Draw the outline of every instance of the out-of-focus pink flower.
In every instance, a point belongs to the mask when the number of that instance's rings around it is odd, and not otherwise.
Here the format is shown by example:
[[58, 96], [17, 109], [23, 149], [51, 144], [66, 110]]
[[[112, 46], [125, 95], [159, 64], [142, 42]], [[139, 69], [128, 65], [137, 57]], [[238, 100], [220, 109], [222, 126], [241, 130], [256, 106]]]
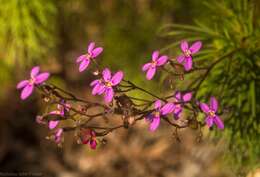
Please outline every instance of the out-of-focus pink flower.
[[183, 54], [177, 57], [177, 60], [178, 62], [183, 64], [184, 65], [184, 69], [187, 71], [191, 70], [192, 68], [193, 61], [192, 56], [193, 54], [197, 53], [200, 49], [202, 45], [201, 41], [197, 41], [191, 45], [191, 46], [190, 48], [187, 41], [182, 41], [180, 46]]
[[159, 57], [159, 51], [154, 51], [152, 55], [152, 61], [143, 65], [142, 69], [143, 71], [147, 71], [146, 76], [147, 80], [151, 80], [154, 76], [156, 72], [157, 67], [164, 65], [167, 61], [168, 60], [168, 56], [164, 55]]
[[[71, 107], [72, 106], [68, 103], [64, 103], [66, 102], [62, 100], [60, 105], [59, 103], [57, 106], [57, 110], [53, 111], [52, 111], [48, 114], [53, 115], [61, 115], [59, 116], [64, 117], [66, 112], [68, 112]], [[48, 124], [50, 130], [51, 129], [52, 129], [56, 128], [60, 121], [58, 120], [50, 120]]]
[[50, 74], [48, 72], [40, 73], [39, 74], [40, 68], [39, 66], [36, 66], [32, 68], [30, 75], [30, 79], [26, 80], [23, 80], [18, 83], [16, 88], [18, 89], [22, 89], [21, 96], [20, 96], [22, 100], [24, 100], [29, 97], [32, 93], [35, 86], [41, 84], [48, 79]]
[[211, 97], [210, 102], [210, 104], [208, 105], [204, 103], [200, 103], [200, 107], [201, 109], [207, 116], [205, 120], [207, 125], [209, 126], [207, 127], [212, 127], [213, 125], [213, 123], [215, 123], [219, 129], [224, 129], [224, 125], [222, 121], [218, 115], [216, 114], [218, 107], [218, 102], [215, 97]]
[[102, 53], [103, 49], [104, 48], [100, 47], [95, 48], [95, 44], [96, 43], [92, 42], [88, 45], [88, 52], [85, 54], [78, 57], [76, 61], [78, 63], [80, 63], [79, 70], [81, 72], [85, 70], [89, 65], [92, 59], [94, 59]]
[[96, 149], [97, 144], [96, 135], [94, 131], [89, 129], [84, 129], [82, 130], [81, 131], [81, 140], [83, 144], [88, 144], [91, 149]]
[[192, 97], [192, 93], [190, 92], [188, 92], [183, 94], [180, 92], [178, 90], [175, 94], [174, 98], [176, 103], [174, 103], [175, 107], [173, 111], [174, 118], [177, 120], [180, 118], [180, 114], [182, 113], [183, 109], [183, 105], [185, 102], [189, 102], [190, 101]]
[[155, 101], [154, 105], [155, 111], [151, 114], [149, 114], [146, 118], [150, 123], [149, 131], [150, 129], [150, 131], [154, 131], [159, 127], [160, 123], [160, 119], [161, 115], [166, 115], [170, 113], [174, 110], [174, 104], [172, 103], [167, 103], [162, 106], [162, 102], [160, 100], [156, 100], [158, 101]]

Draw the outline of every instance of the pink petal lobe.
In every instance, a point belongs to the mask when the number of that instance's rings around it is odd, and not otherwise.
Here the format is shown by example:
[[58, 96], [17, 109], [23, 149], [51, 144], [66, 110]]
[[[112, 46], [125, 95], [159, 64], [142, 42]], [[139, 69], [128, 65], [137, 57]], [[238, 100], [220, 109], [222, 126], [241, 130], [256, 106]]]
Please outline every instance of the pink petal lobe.
[[185, 62], [184, 64], [184, 68], [187, 72], [188, 71], [192, 69], [192, 57], [187, 57]]
[[95, 140], [90, 140], [89, 144], [90, 144], [91, 149], [96, 149], [97, 144]]
[[111, 73], [109, 69], [107, 68], [105, 68], [102, 73], [103, 77], [103, 78], [106, 82], [110, 81], [111, 77]]
[[79, 72], [83, 72], [88, 66], [90, 62], [90, 60], [88, 59], [83, 60], [80, 64], [79, 68]]
[[204, 113], [208, 113], [209, 112], [209, 108], [207, 104], [203, 103], [200, 103], [200, 107], [201, 109]]
[[210, 108], [214, 111], [216, 112], [218, 108], [218, 102], [215, 97], [211, 97], [210, 100]]
[[154, 104], [154, 107], [155, 109], [159, 109], [160, 108], [162, 104], [160, 100], [156, 100]]
[[92, 91], [92, 95], [97, 95], [95, 94], [101, 95], [105, 90], [105, 86], [102, 84], [96, 84], [93, 89]]
[[150, 122], [150, 126], [149, 130], [153, 132], [154, 131], [157, 129], [160, 124], [160, 117], [154, 117], [151, 123]]
[[88, 52], [90, 55], [95, 47], [95, 43], [93, 42], [92, 42], [88, 45]]
[[183, 98], [183, 101], [187, 102], [191, 100], [192, 96], [192, 94], [193, 93], [189, 92], [184, 94], [182, 100]]
[[36, 84], [40, 84], [47, 80], [49, 78], [50, 74], [46, 72], [42, 73], [36, 76], [35, 81]]
[[213, 118], [211, 117], [206, 117], [205, 122], [206, 120], [206, 125], [207, 123], [208, 127], [212, 127], [213, 123]]
[[25, 87], [24, 87], [21, 93], [21, 99], [24, 100], [30, 96], [31, 95], [34, 88], [34, 86], [29, 84]]
[[48, 124], [49, 128], [49, 129], [53, 129], [56, 128], [59, 123], [59, 121], [58, 120], [54, 121], [53, 120], [49, 121], [49, 126]]
[[183, 52], [187, 50], [188, 50], [189, 46], [188, 48], [188, 42], [184, 40], [184, 41], [181, 42], [181, 49]]
[[172, 112], [173, 112], [175, 106], [173, 105], [175, 104], [169, 103], [165, 104], [161, 109], [161, 114], [164, 115], [168, 114]]
[[119, 84], [123, 78], [124, 75], [122, 71], [117, 71], [119, 72], [115, 73], [111, 80], [111, 81], [113, 85], [114, 86]]
[[145, 71], [149, 69], [151, 65], [151, 63], [147, 63], [143, 65], [142, 70], [143, 71]]
[[159, 56], [159, 51], [154, 51], [152, 54], [152, 60], [155, 61], [156, 61]]
[[186, 56], [180, 55], [177, 57], [177, 61], [180, 63], [182, 63], [184, 61], [185, 57]]
[[214, 119], [213, 119], [215, 124], [216, 124], [219, 129], [224, 129], [224, 124], [222, 120], [221, 120], [219, 116], [215, 116]]
[[39, 72], [40, 70], [40, 67], [38, 66], [34, 66], [36, 67], [33, 67], [30, 74], [33, 79]]
[[165, 56], [161, 56], [161, 57], [157, 59], [157, 66], [159, 66], [163, 65], [167, 62], [168, 58], [168, 56], [164, 55]]
[[114, 92], [112, 88], [107, 88], [105, 91], [105, 102], [109, 103], [113, 100]]
[[176, 97], [177, 101], [180, 101], [181, 99], [181, 92], [177, 91], [175, 94], [175, 99]]
[[156, 71], [156, 68], [154, 67], [150, 68], [149, 68], [146, 75], [147, 80], [151, 80], [154, 76]]
[[28, 80], [23, 80], [19, 82], [16, 87], [18, 89], [20, 89], [26, 86], [29, 82]]
[[198, 42], [193, 43], [191, 47], [189, 49], [191, 52], [193, 54], [197, 53], [200, 49], [202, 45], [202, 42], [200, 41], [196, 41]]
[[99, 48], [95, 48], [92, 52], [92, 58], [96, 58], [98, 56], [102, 53], [103, 49], [102, 47], [97, 47]]
[[95, 80], [90, 83], [90, 86], [93, 86], [99, 83], [100, 83], [102, 82], [98, 79]]
[[82, 55], [78, 57], [76, 61], [78, 63], [86, 59], [87, 59], [86, 55]]

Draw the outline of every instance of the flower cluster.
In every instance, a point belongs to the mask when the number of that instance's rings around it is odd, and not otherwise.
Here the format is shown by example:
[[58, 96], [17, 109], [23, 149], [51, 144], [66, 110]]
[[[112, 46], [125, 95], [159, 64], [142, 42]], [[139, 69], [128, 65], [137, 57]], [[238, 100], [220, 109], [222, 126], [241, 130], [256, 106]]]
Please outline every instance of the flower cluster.
[[[176, 91], [171, 96], [165, 97], [160, 97], [136, 85], [130, 81], [123, 79], [124, 75], [123, 71], [112, 72], [109, 68], [105, 68], [101, 71], [99, 67], [95, 69], [99, 72], [93, 75], [97, 78], [90, 83], [92, 90], [92, 95], [104, 95], [104, 104], [91, 102], [78, 98], [74, 95], [56, 86], [45, 83], [50, 74], [48, 72], [40, 73], [39, 65], [32, 68], [29, 80], [23, 80], [17, 84], [17, 89], [22, 89], [20, 98], [24, 100], [31, 95], [35, 87], [39, 89], [46, 99], [51, 105], [56, 104], [56, 109], [49, 111], [43, 115], [36, 118], [37, 123], [46, 125], [52, 133], [53, 140], [58, 144], [62, 143], [64, 131], [78, 131], [78, 140], [83, 144], [87, 144], [92, 149], [96, 149], [98, 141], [97, 136], [102, 137], [119, 128], [123, 127], [128, 128], [129, 125], [134, 125], [135, 122], [144, 119], [149, 122], [149, 130], [153, 132], [158, 128], [162, 120], [177, 128], [185, 128], [190, 126], [189, 121], [194, 120], [199, 124], [204, 125], [197, 119], [198, 111], [203, 112], [206, 116], [205, 123], [208, 127], [212, 127], [214, 123], [219, 129], [223, 129], [224, 125], [217, 112], [218, 107], [218, 103], [215, 97], [211, 97], [209, 105], [198, 101], [194, 93], [196, 91]], [[182, 53], [176, 59], [178, 65], [183, 65], [183, 72], [193, 72], [193, 55], [200, 51], [202, 44], [199, 40], [189, 46], [187, 41], [182, 41], [180, 46]], [[174, 65], [174, 60], [165, 55], [161, 55], [157, 50], [152, 53], [152, 60], [142, 66], [142, 71], [146, 73], [146, 80], [152, 80], [158, 69], [163, 68], [163, 70], [167, 70], [166, 64]], [[76, 59], [76, 63], [79, 63], [79, 72], [85, 71], [90, 65], [93, 60], [96, 68], [96, 59], [103, 51], [103, 47], [95, 47], [95, 43], [91, 42], [88, 46], [87, 53], [80, 56]], [[122, 115], [123, 124], [113, 127], [103, 127], [91, 126], [91, 122], [97, 117], [103, 117], [111, 113]], [[157, 99], [149, 100], [128, 96], [126, 93], [132, 90], [138, 90], [143, 93], [148, 94]], [[191, 119], [187, 119], [187, 124], [183, 126], [178, 124], [179, 119], [184, 119], [187, 113], [182, 110], [192, 113]], [[104, 110], [101, 113], [91, 115], [87, 113], [88, 110], [97, 107]], [[72, 127], [66, 127], [59, 122], [67, 120], [72, 120], [76, 124]], [[138, 106], [135, 101], [144, 102]], [[150, 109], [152, 104], [155, 105]]]

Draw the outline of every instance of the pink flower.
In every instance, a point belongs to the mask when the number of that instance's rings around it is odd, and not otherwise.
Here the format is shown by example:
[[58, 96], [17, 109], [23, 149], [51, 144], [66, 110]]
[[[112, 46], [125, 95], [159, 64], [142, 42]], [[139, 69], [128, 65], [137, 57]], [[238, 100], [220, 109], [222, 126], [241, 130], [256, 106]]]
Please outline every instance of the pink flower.
[[199, 41], [197, 41], [191, 45], [191, 47], [188, 46], [188, 42], [187, 41], [183, 41], [182, 43], [181, 41], [181, 46], [180, 46], [183, 53], [183, 54], [177, 57], [177, 60], [178, 62], [183, 64], [184, 65], [184, 69], [187, 71], [191, 70], [192, 66], [192, 54], [193, 54], [197, 53], [200, 49], [202, 45], [203, 44]]
[[55, 131], [54, 139], [57, 144], [61, 142], [63, 130], [64, 129], [60, 128]]
[[88, 144], [91, 149], [96, 149], [97, 143], [96, 136], [95, 132], [89, 129], [83, 129], [85, 130], [81, 130], [81, 140], [83, 144]]
[[17, 89], [22, 89], [21, 96], [20, 96], [23, 101], [31, 95], [34, 88], [34, 86], [39, 85], [48, 79], [50, 74], [48, 72], [40, 73], [39, 74], [40, 68], [39, 66], [36, 66], [32, 68], [30, 75], [30, 79], [26, 80], [24, 80], [20, 81], [17, 85]]
[[209, 126], [207, 127], [212, 127], [213, 125], [213, 123], [215, 123], [219, 129], [224, 129], [224, 125], [222, 121], [218, 115], [216, 114], [218, 107], [218, 103], [216, 99], [214, 98], [216, 97], [211, 97], [209, 107], [208, 105], [204, 103], [200, 103], [200, 107], [201, 109], [207, 116], [205, 120], [207, 125]]
[[150, 123], [150, 125], [149, 130], [151, 131], [155, 131], [158, 127], [160, 123], [160, 116], [163, 115], [163, 116], [168, 114], [171, 113], [174, 109], [174, 104], [170, 103], [167, 103], [162, 106], [162, 104], [160, 100], [157, 100], [154, 104], [155, 111], [151, 114], [149, 114], [146, 118]]
[[159, 51], [154, 51], [152, 55], [152, 61], [149, 63], [144, 64], [142, 68], [143, 71], [147, 71], [146, 76], [147, 80], [151, 80], [154, 76], [156, 72], [157, 67], [160, 66], [164, 65], [167, 62], [168, 58], [166, 55], [164, 55], [160, 57], [159, 56]]
[[173, 104], [175, 105], [175, 107], [173, 111], [174, 118], [177, 120], [180, 118], [180, 114], [182, 113], [183, 109], [183, 103], [186, 102], [190, 101], [192, 97], [192, 93], [190, 92], [188, 92], [182, 95], [181, 92], [177, 91], [175, 94], [175, 97], [174, 98], [176, 102], [180, 102], [182, 103], [177, 103]]
[[95, 95], [97, 94], [100, 95], [104, 93], [105, 95], [105, 102], [109, 103], [110, 102], [113, 100], [114, 92], [113, 87], [119, 84], [123, 78], [123, 72], [121, 71], [116, 72], [112, 77], [111, 75], [111, 71], [107, 68], [105, 68], [102, 73], [102, 79], [99, 79], [92, 81], [90, 85], [93, 87], [92, 94]]
[[[48, 114], [57, 115], [61, 115], [59, 116], [64, 117], [66, 113], [67, 112], [68, 112], [71, 106], [70, 104], [66, 103], [62, 100], [62, 102], [61, 100], [62, 104], [58, 104], [57, 106], [57, 110], [53, 111], [52, 111]], [[58, 120], [50, 120], [48, 124], [49, 129], [53, 129], [56, 128], [60, 121]]]
[[88, 47], [88, 52], [85, 54], [78, 57], [76, 61], [78, 63], [80, 63], [79, 70], [81, 72], [85, 70], [88, 66], [92, 58], [93, 59], [94, 59], [102, 53], [103, 49], [104, 48], [100, 47], [95, 48], [95, 43], [93, 42], [91, 42]]

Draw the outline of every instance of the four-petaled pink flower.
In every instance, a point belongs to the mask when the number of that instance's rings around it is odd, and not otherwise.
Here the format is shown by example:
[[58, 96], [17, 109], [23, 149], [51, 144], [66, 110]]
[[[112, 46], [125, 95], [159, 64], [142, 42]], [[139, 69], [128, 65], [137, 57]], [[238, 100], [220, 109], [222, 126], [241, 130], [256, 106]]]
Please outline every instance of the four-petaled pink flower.
[[211, 97], [209, 107], [208, 105], [204, 103], [200, 103], [200, 107], [201, 109], [207, 116], [205, 120], [207, 125], [209, 126], [207, 127], [212, 127], [213, 125], [213, 123], [215, 123], [219, 129], [224, 129], [224, 125], [222, 121], [218, 115], [216, 114], [218, 107], [218, 103], [216, 99], [214, 98], [216, 97]]
[[81, 131], [81, 140], [83, 144], [88, 144], [91, 149], [96, 149], [97, 144], [96, 135], [94, 131], [89, 129], [84, 129], [82, 130]]
[[95, 48], [95, 43], [93, 42], [91, 42], [88, 47], [88, 52], [85, 54], [78, 57], [76, 61], [78, 63], [80, 63], [79, 70], [81, 72], [85, 70], [88, 66], [91, 60], [96, 58], [99, 54], [100, 55], [103, 50], [103, 49], [104, 48], [100, 47]]
[[60, 128], [56, 130], [54, 136], [54, 140], [57, 144], [61, 142], [62, 138], [63, 130], [64, 129]]
[[[68, 112], [71, 107], [71, 105], [62, 100], [60, 105], [59, 103], [57, 106], [57, 110], [53, 111], [52, 111], [48, 114], [53, 115], [61, 115], [59, 116], [64, 117], [66, 113], [67, 112]], [[50, 120], [48, 124], [49, 129], [53, 129], [56, 128], [60, 121], [58, 120]]]
[[113, 100], [114, 92], [113, 87], [119, 84], [123, 78], [123, 72], [121, 71], [116, 72], [112, 77], [111, 75], [111, 71], [107, 68], [105, 68], [102, 73], [102, 79], [99, 79], [92, 81], [90, 85], [93, 87], [92, 94], [95, 95], [97, 94], [100, 95], [104, 93], [105, 95], [105, 102], [109, 103], [110, 102]]
[[181, 41], [181, 49], [183, 54], [177, 57], [177, 60], [178, 62], [183, 64], [186, 71], [187, 71], [191, 70], [193, 61], [192, 60], [192, 54], [193, 54], [197, 53], [200, 49], [202, 45], [203, 44], [199, 41], [197, 41], [191, 45], [191, 47], [188, 46], [188, 42], [187, 41], [183, 41], [182, 43]]
[[149, 63], [144, 64], [142, 68], [143, 71], [147, 71], [146, 76], [147, 80], [151, 80], [154, 76], [156, 72], [157, 67], [160, 66], [164, 65], [167, 62], [168, 58], [166, 55], [164, 55], [160, 57], [159, 56], [159, 51], [154, 51], [152, 55], [152, 61]]
[[39, 66], [36, 66], [32, 68], [30, 75], [30, 79], [26, 80], [24, 80], [20, 81], [17, 85], [17, 89], [22, 89], [21, 96], [20, 96], [23, 101], [31, 95], [34, 88], [34, 86], [39, 85], [42, 83], [47, 80], [50, 74], [48, 72], [40, 73], [39, 74], [40, 68]]
[[174, 109], [174, 104], [170, 103], [167, 103], [162, 106], [162, 104], [160, 100], [156, 100], [158, 101], [155, 101], [154, 105], [155, 111], [151, 114], [149, 114], [146, 118], [150, 123], [150, 125], [149, 130], [151, 131], [155, 131], [158, 127], [160, 123], [160, 119], [161, 115], [163, 116], [168, 114], [172, 112]]
[[190, 92], [186, 92], [188, 93], [180, 94], [182, 93], [178, 91], [175, 93], [174, 100], [174, 101], [178, 103], [174, 103], [175, 106], [173, 112], [174, 117], [177, 121], [180, 117], [181, 112], [182, 114], [183, 107], [183, 103], [188, 102], [190, 101], [192, 97], [192, 93]]

